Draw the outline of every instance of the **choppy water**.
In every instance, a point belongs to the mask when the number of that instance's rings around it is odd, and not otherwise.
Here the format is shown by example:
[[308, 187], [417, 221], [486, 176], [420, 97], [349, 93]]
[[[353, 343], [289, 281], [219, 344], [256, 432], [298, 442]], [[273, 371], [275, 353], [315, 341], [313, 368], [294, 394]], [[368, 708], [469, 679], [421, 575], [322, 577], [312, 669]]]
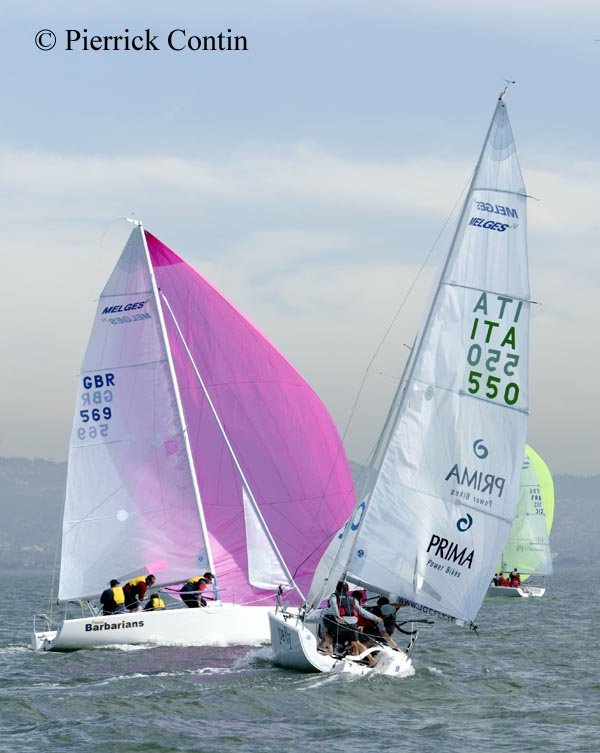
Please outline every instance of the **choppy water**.
[[29, 648], [32, 611], [44, 611], [50, 584], [50, 576], [3, 572], [3, 600], [0, 627], [0, 751], [15, 753], [34, 751], [107, 751], [156, 753], [182, 751], [202, 753], [284, 751], [318, 748], [321, 753], [332, 751], [501, 752], [522, 753], [526, 751], [596, 753], [600, 750], [600, 648], [597, 627], [600, 571], [573, 570], [560, 572], [547, 582], [548, 592], [542, 599], [486, 599], [478, 617], [479, 635], [442, 623], [423, 627], [414, 655], [416, 676], [406, 679], [379, 677], [353, 678], [304, 675], [276, 668], [270, 662], [270, 649], [169, 647], [89, 650], [67, 654], [35, 653]]

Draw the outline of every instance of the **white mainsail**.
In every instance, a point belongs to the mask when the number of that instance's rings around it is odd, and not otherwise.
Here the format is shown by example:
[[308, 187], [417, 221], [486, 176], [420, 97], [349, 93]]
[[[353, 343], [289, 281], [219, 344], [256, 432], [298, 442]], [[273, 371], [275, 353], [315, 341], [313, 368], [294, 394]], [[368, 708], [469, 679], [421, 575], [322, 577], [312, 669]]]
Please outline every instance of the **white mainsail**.
[[[528, 409], [528, 361], [529, 289], [526, 237], [526, 195], [506, 106], [500, 96], [441, 276], [406, 370], [383, 447], [380, 470], [354, 535], [348, 525], [328, 586], [345, 572], [351, 581], [380, 592], [385, 592], [440, 616], [467, 621], [474, 619], [487, 589], [489, 577], [499, 559], [515, 513], [526, 434]], [[318, 583], [313, 585], [311, 596], [319, 593]]]
[[91, 597], [102, 591], [111, 577], [152, 571], [162, 583], [185, 579], [198, 570], [208, 569], [210, 564], [174, 384], [141, 229], [131, 235], [112, 274], [101, 294], [81, 372], [69, 453], [69, 468], [63, 526], [59, 600]]

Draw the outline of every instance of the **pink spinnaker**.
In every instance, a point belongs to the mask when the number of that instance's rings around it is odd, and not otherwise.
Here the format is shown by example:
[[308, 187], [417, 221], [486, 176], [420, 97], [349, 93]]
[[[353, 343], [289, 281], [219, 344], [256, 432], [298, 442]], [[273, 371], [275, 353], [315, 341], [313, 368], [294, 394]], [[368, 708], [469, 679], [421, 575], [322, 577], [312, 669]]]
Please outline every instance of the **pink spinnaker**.
[[[195, 270], [150, 233], [144, 232], [159, 291], [168, 301], [172, 314], [163, 306], [166, 331], [188, 429], [191, 448], [215, 568], [223, 599], [248, 604], [269, 593], [250, 585], [241, 477], [192, 364], [193, 359], [270, 533], [296, 584], [305, 595], [321, 556], [338, 529], [345, 523], [354, 505], [353, 484], [344, 448], [330, 414], [314, 391], [260, 331]], [[174, 316], [191, 358], [173, 321]]]

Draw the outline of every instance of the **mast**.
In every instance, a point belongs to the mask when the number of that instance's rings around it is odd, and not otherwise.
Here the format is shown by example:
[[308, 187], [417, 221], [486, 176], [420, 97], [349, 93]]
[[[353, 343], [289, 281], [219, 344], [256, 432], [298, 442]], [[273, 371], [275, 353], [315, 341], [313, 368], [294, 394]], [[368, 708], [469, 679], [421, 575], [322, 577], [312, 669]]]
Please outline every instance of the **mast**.
[[268, 528], [248, 482], [213, 402], [203, 379], [192, 355], [168, 300], [162, 291], [159, 292], [166, 305], [196, 376], [233, 461], [239, 474], [263, 533], [267, 539], [279, 563], [289, 582], [304, 600], [303, 594], [295, 582]]
[[170, 346], [166, 331], [164, 317], [157, 284], [142, 223], [136, 220], [129, 220], [138, 226], [142, 238], [145, 256], [150, 277], [153, 297], [156, 305], [160, 326], [160, 330], [166, 352], [167, 360], [177, 406], [192, 483], [195, 498], [198, 510], [200, 523], [205, 545], [209, 570], [215, 577], [215, 596], [219, 600], [218, 578], [215, 570], [211, 547], [198, 484], [191, 448], [188, 431]]

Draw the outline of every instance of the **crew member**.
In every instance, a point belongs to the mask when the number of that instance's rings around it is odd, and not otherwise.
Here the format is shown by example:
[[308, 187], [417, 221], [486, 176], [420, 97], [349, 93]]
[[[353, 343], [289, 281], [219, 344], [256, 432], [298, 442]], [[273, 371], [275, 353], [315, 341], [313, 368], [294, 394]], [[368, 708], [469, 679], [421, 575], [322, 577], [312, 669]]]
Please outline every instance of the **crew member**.
[[[330, 613], [324, 617], [323, 621], [326, 632], [333, 640], [334, 644], [341, 644], [350, 643], [353, 655], [358, 655], [368, 649], [362, 642], [362, 636], [358, 628], [358, 614], [370, 621], [379, 623], [383, 626], [383, 619], [365, 610], [348, 592], [348, 583], [341, 581], [337, 585], [336, 590], [329, 599]], [[372, 667], [377, 663], [369, 653], [367, 660]]]
[[503, 572], [500, 572], [498, 578], [498, 585], [502, 587], [507, 587], [510, 585], [509, 580], [507, 580], [504, 576]]
[[396, 628], [396, 612], [402, 605], [398, 603], [391, 604], [387, 597], [382, 596], [377, 600], [377, 605], [369, 611], [374, 615], [381, 618], [382, 622], [374, 624], [371, 621], [364, 629], [364, 633], [373, 639], [381, 638], [390, 645], [396, 648], [398, 647], [392, 636]]
[[166, 609], [164, 601], [160, 597], [158, 593], [154, 593], [150, 595], [150, 596], [144, 608], [144, 611], [157, 611]]
[[127, 610], [132, 612], [139, 611], [141, 607], [140, 601], [144, 599], [148, 587], [153, 585], [156, 581], [156, 577], [152, 574], [145, 576], [139, 576], [132, 579], [125, 585], [123, 589], [125, 598], [125, 606]]
[[110, 582], [110, 587], [101, 593], [100, 600], [103, 607], [103, 614], [106, 615], [114, 614], [124, 612], [125, 608], [124, 604], [125, 600], [124, 592], [118, 580], [112, 579]]
[[181, 597], [186, 606], [191, 608], [206, 607], [208, 602], [203, 598], [202, 594], [213, 581], [213, 575], [209, 572], [205, 572], [203, 576], [190, 578], [186, 582], [180, 590]]

